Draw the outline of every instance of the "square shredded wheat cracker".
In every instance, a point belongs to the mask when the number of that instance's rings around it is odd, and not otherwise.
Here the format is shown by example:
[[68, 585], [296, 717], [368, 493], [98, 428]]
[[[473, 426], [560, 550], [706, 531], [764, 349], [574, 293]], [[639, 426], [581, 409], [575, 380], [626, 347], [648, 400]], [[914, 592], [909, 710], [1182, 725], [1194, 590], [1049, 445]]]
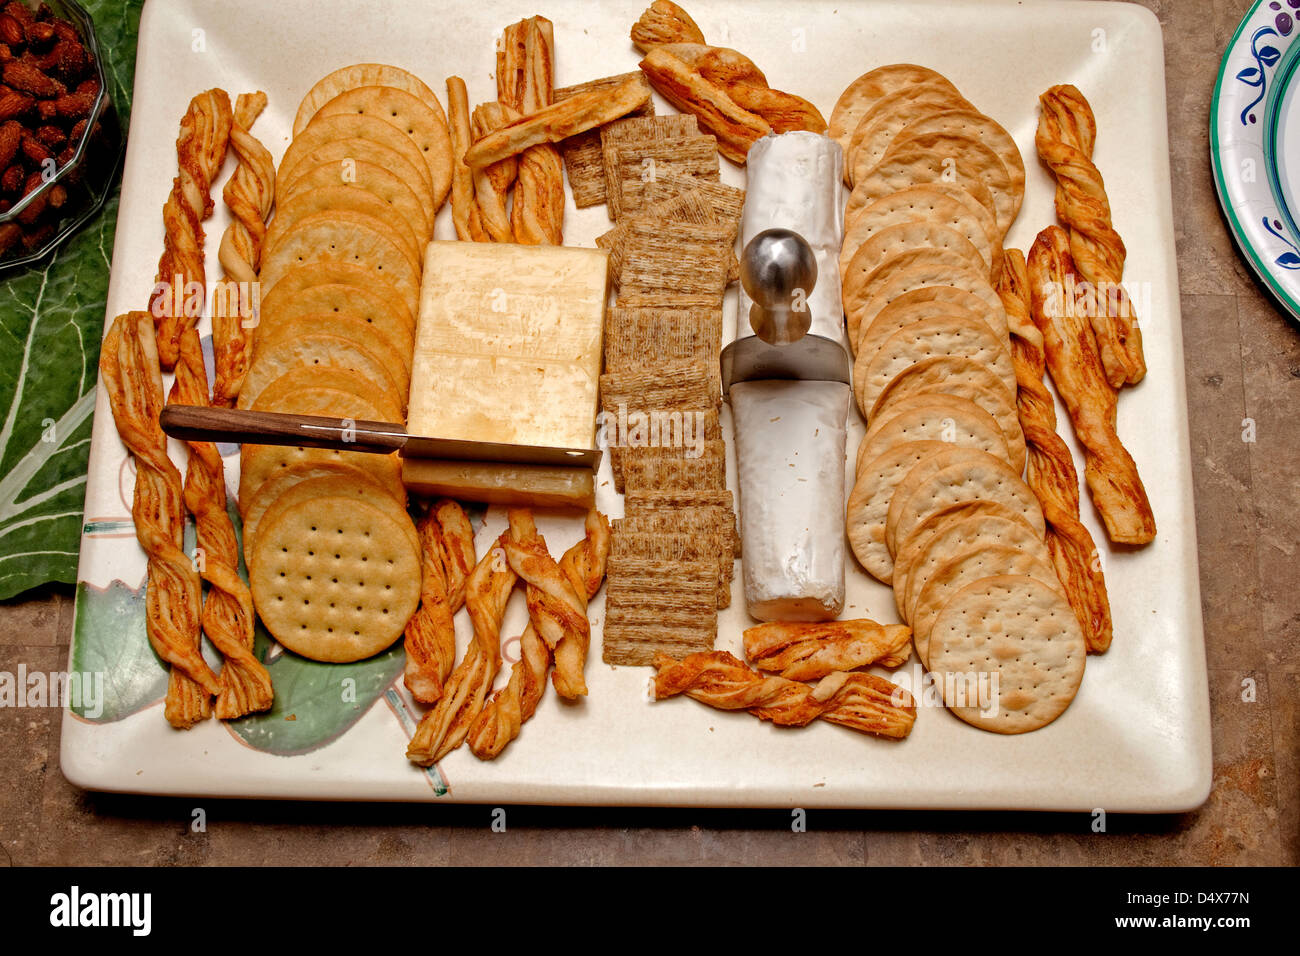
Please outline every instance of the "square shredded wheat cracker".
[[[605, 173], [600, 129], [596, 128], [565, 139], [559, 145], [565, 164], [575, 203], [579, 209], [604, 203], [606, 199]], [[558, 102], [581, 92], [611, 88], [634, 77], [649, 86], [640, 70], [629, 73], [599, 79], [554, 90], [554, 101]], [[650, 100], [629, 115], [635, 117], [654, 116], [654, 100]]]
[[618, 218], [636, 211], [643, 205], [646, 187], [662, 174], [677, 174], [715, 183], [719, 182], [720, 172], [715, 138], [707, 134], [682, 139], [619, 143], [604, 151], [607, 165], [607, 191], [612, 177], [615, 194], [610, 206], [616, 207]]
[[614, 307], [607, 313], [604, 337], [605, 349], [605, 368], [609, 371], [640, 368], [648, 355], [667, 362], [718, 362], [721, 346], [722, 310], [625, 309]]

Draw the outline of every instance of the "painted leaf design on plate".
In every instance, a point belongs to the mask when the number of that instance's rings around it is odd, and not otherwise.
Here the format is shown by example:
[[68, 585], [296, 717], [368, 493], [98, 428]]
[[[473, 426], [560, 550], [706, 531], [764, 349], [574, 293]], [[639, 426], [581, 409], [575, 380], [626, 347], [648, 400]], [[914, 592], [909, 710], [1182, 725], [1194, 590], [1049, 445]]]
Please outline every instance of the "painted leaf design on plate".
[[[167, 671], [149, 644], [145, 631], [144, 590], [132, 588], [117, 579], [104, 590], [82, 582], [77, 588], [71, 671], [79, 673], [103, 673], [103, 709], [93, 720], [99, 723], [121, 720], [163, 698], [167, 687]], [[88, 720], [84, 704], [71, 709]]]
[[[75, 582], [98, 359], [118, 202], [114, 195], [99, 214], [41, 264], [7, 275], [0, 285], [0, 601], [49, 581]], [[85, 5], [94, 17], [116, 105], [124, 127], [127, 122], [141, 0], [93, 0]]]

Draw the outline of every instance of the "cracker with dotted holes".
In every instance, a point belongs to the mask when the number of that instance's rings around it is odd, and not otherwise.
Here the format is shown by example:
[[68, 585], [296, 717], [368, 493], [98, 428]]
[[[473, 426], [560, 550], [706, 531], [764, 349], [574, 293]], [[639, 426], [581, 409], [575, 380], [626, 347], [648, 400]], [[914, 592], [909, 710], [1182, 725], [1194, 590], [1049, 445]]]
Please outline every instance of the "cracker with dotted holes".
[[376, 495], [369, 502], [352, 497], [328, 497], [302, 501], [262, 519], [255, 544], [250, 584], [257, 611], [266, 628], [283, 646], [310, 659], [329, 662], [350, 662], [374, 656], [400, 638], [419, 601], [421, 582], [420, 551], [403, 527], [411, 522], [404, 510], [385, 495]]
[[408, 390], [413, 358], [413, 349], [404, 350], [381, 334], [372, 324], [359, 317], [339, 312], [327, 312], [314, 315], [307, 315], [259, 326], [255, 342], [255, 353], [264, 348], [269, 348], [283, 340], [300, 338], [309, 334], [322, 333], [341, 336], [374, 353], [404, 391]]
[[265, 247], [259, 280], [263, 289], [274, 290], [281, 277], [291, 269], [320, 262], [342, 262], [362, 267], [369, 272], [372, 281], [383, 280], [389, 282], [408, 304], [418, 302], [420, 286], [421, 264], [393, 237], [390, 229], [368, 217], [340, 211], [314, 214], [304, 217], [274, 245]]
[[317, 139], [307, 151], [295, 150], [292, 167], [281, 165], [276, 182], [276, 195], [293, 196], [298, 190], [310, 188], [311, 182], [348, 185], [361, 183], [367, 167], [382, 168], [398, 179], [413, 193], [422, 215], [430, 224], [434, 219], [434, 193], [427, 169], [416, 156], [411, 156], [371, 139], [342, 136], [335, 139]]
[[307, 216], [323, 212], [342, 211], [357, 213], [383, 225], [391, 236], [399, 239], [408, 252], [418, 259], [422, 253], [424, 241], [405, 218], [395, 213], [387, 203], [368, 192], [348, 185], [338, 183], [296, 193], [292, 198], [276, 200], [275, 215], [268, 230], [265, 243], [273, 247], [298, 222]]
[[295, 137], [305, 129], [321, 107], [341, 93], [356, 87], [379, 85], [399, 88], [415, 95], [423, 101], [445, 122], [445, 115], [442, 106], [433, 91], [415, 75], [399, 67], [380, 63], [362, 63], [341, 67], [317, 81], [302, 101], [296, 114], [293, 130]]
[[[308, 126], [295, 136], [287, 148], [277, 170], [277, 196], [282, 185], [288, 186], [306, 169], [320, 164], [319, 150], [328, 143], [345, 142], [352, 144], [359, 140], [377, 144], [397, 154], [425, 186], [425, 194], [430, 197], [431, 205], [426, 211], [431, 215], [436, 207], [436, 193], [432, 172], [419, 146], [400, 129], [374, 116], [353, 114], [349, 115], [316, 116]], [[345, 157], [329, 153], [329, 159], [341, 159]]]
[[395, 400], [360, 373], [335, 367], [325, 379], [316, 367], [299, 367], [286, 372], [264, 388], [252, 406], [253, 410], [281, 412], [376, 421], [396, 421], [400, 419], [400, 411]]
[[896, 554], [900, 543], [920, 521], [943, 508], [972, 501], [994, 501], [1022, 515], [1042, 538], [1045, 533], [1045, 520], [1037, 497], [1021, 477], [1004, 462], [975, 448], [950, 447], [917, 465], [897, 487], [886, 520], [885, 540], [892, 554]]
[[405, 486], [402, 482], [400, 457], [395, 453], [386, 455], [361, 452], [291, 446], [243, 444], [240, 453], [239, 485], [238, 496], [241, 504], [250, 500], [264, 482], [299, 463], [310, 462], [342, 463], [354, 466], [375, 478], [394, 500], [404, 504], [406, 500]]
[[[1067, 600], [1054, 589], [1032, 577], [1008, 575], [982, 579], [966, 586], [950, 599], [934, 622], [929, 641], [930, 668], [949, 708], [963, 721], [990, 732], [1013, 734], [1036, 730], [1052, 722], [1066, 710], [1078, 690], [1085, 669], [1086, 645], [1081, 628]], [[970, 675], [976, 678], [982, 674], [997, 675], [996, 707], [988, 716], [981, 712], [981, 701], [969, 702]], [[967, 693], [967, 706], [959, 706], [958, 694]]]
[[1006, 393], [1016, 395], [1015, 368], [1007, 345], [999, 341], [982, 321], [950, 314], [942, 314], [919, 320], [891, 334], [867, 363], [854, 363], [854, 390], [861, 392], [864, 406], [873, 407], [886, 386], [901, 372], [919, 362], [943, 355], [964, 357], [990, 370], [1000, 381]]
[[957, 109], [931, 114], [908, 123], [898, 134], [891, 145], [905, 145], [909, 140], [935, 133], [952, 133], [972, 136], [984, 143], [996, 154], [1006, 168], [1010, 177], [1012, 192], [1019, 197], [1023, 197], [1026, 175], [1023, 158], [1017, 145], [1006, 129], [990, 117], [972, 110]]
[[[296, 307], [312, 312], [319, 311], [318, 303], [325, 304], [328, 311], [345, 307], [362, 311], [370, 320], [372, 312], [382, 309], [389, 312], [415, 334], [417, 308], [388, 281], [376, 281], [372, 269], [347, 263], [323, 261], [293, 268], [286, 272], [274, 288], [262, 288], [261, 311], [263, 317], [274, 314], [291, 314]], [[319, 300], [306, 299], [308, 294], [322, 296]], [[308, 303], [300, 307], [295, 304], [301, 301]]]
[[[287, 202], [304, 193], [332, 187], [342, 187], [368, 193], [385, 203], [390, 209], [408, 223], [415, 235], [427, 240], [433, 233], [433, 221], [426, 211], [425, 203], [405, 180], [387, 167], [368, 161], [355, 159], [346, 166], [338, 162], [324, 162], [301, 172], [287, 187], [283, 200]], [[432, 203], [432, 194], [425, 198]]]
[[[856, 269], [870, 271], [887, 260], [909, 251], [919, 249], [943, 249], [957, 253], [977, 272], [988, 275], [990, 268], [988, 262], [972, 242], [963, 233], [948, 225], [929, 221], [905, 221], [890, 225], [875, 232], [857, 247], [856, 251], [846, 260], [844, 266], [846, 274]], [[862, 216], [854, 224], [862, 221]]]
[[862, 116], [850, 137], [850, 144], [845, 156], [846, 164], [852, 167], [855, 182], [876, 165], [900, 130], [909, 123], [919, 118], [941, 110], [969, 107], [970, 103], [944, 78], [923, 81], [883, 96]]
[[[909, 144], [892, 146], [887, 155], [863, 180], [855, 182], [845, 209], [845, 224], [854, 222], [863, 209], [880, 199], [897, 191], [921, 184], [940, 184], [961, 189], [983, 208], [996, 224], [997, 208], [990, 190], [971, 170], [962, 168], [961, 163], [945, 162], [949, 158], [926, 152]], [[1003, 233], [998, 228], [999, 242]]]
[[904, 620], [911, 622], [919, 593], [927, 579], [938, 567], [958, 554], [981, 547], [1005, 546], [1032, 553], [1046, 563], [1051, 563], [1046, 545], [1023, 516], [1003, 505], [992, 501], [977, 501], [942, 509], [918, 524], [900, 546], [895, 558], [894, 595], [896, 607]]
[[860, 444], [857, 455], [858, 467], [884, 453], [890, 448], [912, 441], [943, 441], [978, 448], [1009, 463], [1010, 455], [1005, 438], [995, 419], [980, 406], [966, 399], [938, 393], [922, 393], [890, 406], [890, 417], [877, 419]]
[[[855, 354], [855, 367], [869, 364], [885, 341], [895, 333], [917, 321], [941, 315], [952, 315], [979, 322], [989, 328], [999, 342], [1009, 343], [1005, 311], [1000, 309], [995, 314], [980, 298], [961, 290], [938, 286], [933, 286], [907, 293], [890, 303], [876, 315], [870, 326], [859, 332]], [[949, 294], [960, 297], [960, 301], [950, 301]], [[941, 299], [927, 293], [939, 293], [944, 290]]]
[[842, 273], [861, 246], [879, 232], [898, 224], [921, 221], [939, 224], [955, 230], [968, 240], [978, 251], [991, 277], [996, 277], [1001, 263], [1001, 234], [992, 215], [964, 190], [950, 184], [936, 183], [921, 183], [880, 198], [863, 209], [846, 227], [839, 262]]
[[860, 467], [846, 507], [846, 528], [850, 546], [862, 567], [883, 583], [889, 584], [893, 579], [893, 562], [891, 554], [885, 543], [885, 524], [889, 506], [896, 487], [913, 467], [928, 457], [947, 449], [948, 445], [941, 441], [914, 441], [895, 446]]
[[319, 370], [323, 381], [327, 381], [333, 368], [342, 368], [357, 372], [373, 382], [403, 410], [406, 406], [406, 391], [400, 378], [404, 370], [387, 366], [376, 353], [350, 339], [323, 331], [293, 339], [282, 339], [257, 350], [237, 402], [240, 409], [251, 408], [256, 402], [262, 390], [273, 381], [294, 368], [311, 367]]
[[964, 356], [938, 356], [913, 364], [898, 374], [880, 394], [867, 419], [872, 423], [889, 416], [893, 407], [904, 399], [920, 394], [947, 394], [971, 400], [993, 416], [1007, 441], [1013, 469], [1023, 469], [1027, 455], [1023, 431], [1020, 425], [1014, 395], [1007, 392], [1002, 382], [992, 371]]
[[[281, 331], [287, 326], [304, 322], [311, 328], [323, 329], [335, 321], [343, 323], [342, 328], [334, 330], [364, 343], [378, 339], [383, 344], [374, 350], [392, 351], [392, 357], [400, 363], [408, 375], [413, 363], [414, 340], [412, 330], [393, 321], [386, 321], [385, 314], [354, 311], [344, 307], [331, 309], [316, 296], [303, 296], [316, 301], [321, 307], [316, 311], [302, 311], [296, 308], [287, 314], [281, 313], [264, 317], [257, 329], [255, 344], [264, 341], [269, 342], [281, 337]], [[364, 337], [358, 338], [355, 329], [364, 330]]]
[[912, 623], [914, 645], [922, 663], [928, 662], [928, 642], [933, 623], [950, 598], [967, 585], [983, 578], [1002, 575], [1021, 575], [1031, 577], [1058, 591], [1062, 590], [1055, 571], [1038, 553], [1002, 546], [979, 546], [945, 562], [929, 574], [919, 592]]
[[406, 91], [390, 86], [368, 86], [350, 89], [324, 104], [312, 120], [313, 124], [328, 116], [371, 116], [389, 124], [409, 138], [419, 150], [432, 178], [435, 209], [440, 208], [450, 190], [452, 174], [452, 148], [446, 118], [436, 113], [422, 100]]

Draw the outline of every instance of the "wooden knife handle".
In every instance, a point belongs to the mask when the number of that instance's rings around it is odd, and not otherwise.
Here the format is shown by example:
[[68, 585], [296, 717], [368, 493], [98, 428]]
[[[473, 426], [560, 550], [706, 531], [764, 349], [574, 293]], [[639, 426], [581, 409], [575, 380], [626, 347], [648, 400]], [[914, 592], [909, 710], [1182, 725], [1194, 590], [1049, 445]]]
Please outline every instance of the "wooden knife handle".
[[408, 437], [404, 427], [400, 424], [283, 413], [178, 405], [167, 405], [160, 414], [160, 426], [166, 434], [181, 440], [300, 446], [384, 454], [402, 449]]

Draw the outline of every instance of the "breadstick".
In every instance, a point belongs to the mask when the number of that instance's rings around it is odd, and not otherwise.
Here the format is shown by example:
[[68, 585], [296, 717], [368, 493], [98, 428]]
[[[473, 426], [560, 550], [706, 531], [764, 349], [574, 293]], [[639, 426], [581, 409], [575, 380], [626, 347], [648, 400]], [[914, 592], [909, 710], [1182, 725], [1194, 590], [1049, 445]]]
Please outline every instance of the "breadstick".
[[1102, 177], [1092, 159], [1096, 130], [1095, 117], [1087, 100], [1078, 89], [1067, 84], [1052, 87], [1039, 97], [1042, 109], [1036, 135], [1037, 150], [1058, 180], [1055, 201], [1057, 216], [1069, 228], [1071, 253], [1078, 271], [1091, 286], [1095, 301], [1089, 315], [1108, 382], [1116, 388], [1139, 382], [1146, 373], [1141, 334], [1135, 310], [1121, 284], [1127, 251], [1111, 220], [1111, 211]]
[[[255, 618], [251, 592], [238, 573], [238, 553], [235, 530], [228, 513], [224, 466], [214, 443], [204, 441], [187, 442], [189, 460], [184, 483], [184, 502], [195, 519], [199, 574], [210, 586], [202, 607], [201, 628], [226, 661], [220, 675], [221, 689], [216, 698], [215, 715], [220, 719], [233, 719], [268, 709], [274, 700], [271, 680], [266, 669], [253, 653]], [[197, 330], [192, 328], [183, 333], [169, 403], [204, 407], [209, 401], [203, 354]]]
[[[424, 715], [408, 746], [407, 757], [415, 763], [426, 767], [440, 760], [464, 741], [471, 725], [482, 709], [500, 666], [500, 627], [506, 604], [518, 577], [504, 559], [503, 544], [515, 534], [515, 524], [525, 520], [512, 509], [512, 527], [481, 557], [466, 583], [466, 601], [473, 626], [474, 637], [465, 655], [444, 686], [442, 695], [432, 709]], [[522, 514], [531, 522], [531, 514], [522, 509]]]
[[753, 143], [773, 130], [767, 121], [737, 104], [722, 87], [702, 77], [687, 64], [662, 47], [655, 47], [638, 65], [653, 87], [678, 110], [695, 115], [702, 129], [716, 137], [718, 151], [734, 163], [743, 164]]
[[611, 88], [587, 91], [541, 109], [495, 131], [473, 145], [466, 154], [465, 161], [473, 169], [483, 168], [541, 143], [554, 143], [613, 121], [650, 101], [650, 94], [635, 77]]
[[1078, 286], [1067, 235], [1060, 227], [1050, 226], [1039, 234], [1030, 252], [1027, 265], [1033, 322], [1043, 337], [1047, 368], [1065, 404], [1076, 434], [1085, 451], [1085, 479], [1112, 542], [1143, 545], [1153, 539], [1156, 532], [1154, 516], [1133, 459], [1116, 434], [1116, 390], [1106, 379], [1088, 320], [1065, 290]]
[[[210, 195], [212, 181], [224, 163], [233, 119], [229, 96], [223, 89], [212, 89], [193, 98], [181, 122], [177, 146], [179, 172], [163, 208], [164, 250], [160, 259], [150, 310], [155, 322], [157, 347], [162, 369], [170, 370], [177, 360], [181, 333], [184, 328], [195, 326], [202, 311], [206, 287], [203, 247], [204, 231], [201, 224], [212, 212], [214, 205]], [[196, 283], [200, 295], [192, 295]]]
[[[544, 17], [535, 16], [506, 27], [498, 60], [498, 100], [521, 113], [531, 113], [553, 104], [554, 41], [552, 23]], [[513, 241], [522, 244], [562, 244], [564, 205], [564, 179], [563, 162], [557, 147], [541, 143], [526, 150], [518, 158], [517, 181], [510, 220]]]
[[837, 671], [849, 671], [873, 664], [891, 668], [901, 666], [911, 656], [911, 629], [904, 625], [883, 626], [873, 621], [862, 619], [842, 621], [807, 623], [769, 622], [745, 630], [743, 636], [746, 657], [758, 668], [792, 680], [816, 680]]
[[[513, 242], [515, 237], [507, 205], [511, 187], [516, 181], [520, 157], [509, 157], [484, 168], [471, 171], [482, 226], [490, 241], [501, 242]], [[509, 106], [496, 101], [478, 105], [473, 111], [471, 130], [476, 141], [516, 120], [519, 114]]]
[[463, 79], [457, 76], [447, 78], [449, 132], [452, 144], [453, 158], [452, 205], [454, 223], [458, 239], [465, 241], [485, 242], [492, 241], [485, 228], [475, 194], [474, 174], [464, 162], [464, 155], [474, 139], [471, 132], [467, 90]]
[[200, 577], [190, 557], [183, 552], [185, 510], [181, 475], [167, 456], [167, 441], [157, 422], [164, 401], [153, 319], [148, 312], [132, 312], [116, 317], [102, 345], [99, 368], [119, 435], [137, 464], [132, 513], [138, 541], [148, 557], [146, 601], [146, 634], [157, 655], [171, 667], [164, 716], [176, 728], [186, 729], [210, 715], [211, 697], [223, 689], [220, 681], [200, 655]]
[[866, 672], [832, 673], [813, 686], [779, 677], [766, 677], [752, 670], [726, 651], [695, 653], [679, 661], [663, 654], [656, 655], [654, 686], [656, 700], [684, 693], [703, 704], [726, 710], [744, 710], [780, 726], [804, 726], [818, 718], [862, 732], [900, 739], [909, 735], [916, 715], [915, 703], [907, 690]]
[[473, 531], [461, 506], [446, 498], [433, 504], [417, 526], [422, 552], [422, 584], [420, 605], [408, 623], [405, 633], [406, 662], [403, 681], [414, 698], [424, 703], [433, 703], [441, 697], [444, 683], [451, 673], [455, 660], [455, 637], [454, 616], [464, 602], [464, 580], [475, 563]]
[[631, 30], [631, 38], [634, 45], [644, 53], [648, 53], [653, 46], [669, 43], [705, 43], [704, 35], [693, 19], [679, 6], [669, 0], [654, 0], [650, 7], [646, 9]]
[[[532, 717], [545, 690], [546, 673], [551, 663], [551, 650], [539, 635], [535, 622], [531, 619], [520, 640], [521, 659], [513, 665], [509, 682], [493, 696], [471, 728], [468, 744], [479, 759], [494, 759], [520, 732], [523, 723]], [[603, 582], [610, 545], [610, 527], [605, 517], [592, 509], [586, 519], [586, 537], [567, 551], [558, 565], [574, 591], [588, 601], [595, 595]]]
[[1078, 478], [1071, 453], [1057, 433], [1054, 401], [1042, 378], [1045, 372], [1044, 341], [1030, 315], [1031, 296], [1024, 254], [1016, 249], [1005, 249], [997, 289], [1008, 317], [1012, 355], [1017, 381], [1017, 407], [1028, 450], [1027, 481], [1040, 502], [1047, 525], [1046, 541], [1054, 566], [1087, 641], [1089, 652], [1102, 653], [1109, 647], [1112, 636], [1112, 623], [1105, 583], [1093, 537], [1079, 519], [1080, 502]]
[[256, 286], [262, 248], [275, 197], [275, 166], [270, 151], [248, 131], [268, 103], [265, 93], [238, 95], [229, 140], [240, 163], [223, 189], [223, 200], [232, 213], [232, 221], [221, 238], [219, 256], [225, 275], [217, 290], [212, 317], [215, 376], [212, 405], [233, 408], [252, 360], [253, 330], [258, 320], [259, 293]]

